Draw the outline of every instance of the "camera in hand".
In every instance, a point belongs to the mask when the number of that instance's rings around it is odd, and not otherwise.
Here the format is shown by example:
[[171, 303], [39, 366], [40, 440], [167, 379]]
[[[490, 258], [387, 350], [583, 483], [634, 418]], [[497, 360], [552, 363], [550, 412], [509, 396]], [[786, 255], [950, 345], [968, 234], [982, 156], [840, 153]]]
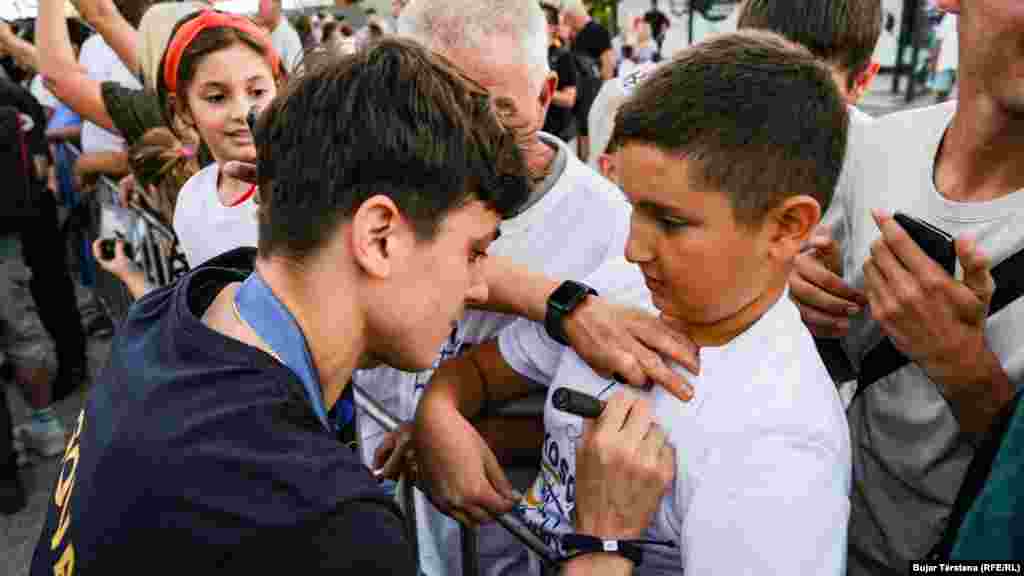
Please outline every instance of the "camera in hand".
[[[116, 252], [116, 243], [117, 239], [113, 238], [102, 239], [100, 246], [100, 252], [103, 260], [111, 260], [115, 258]], [[125, 255], [130, 259], [133, 259], [134, 255], [134, 251], [131, 244], [125, 243], [124, 248]]]

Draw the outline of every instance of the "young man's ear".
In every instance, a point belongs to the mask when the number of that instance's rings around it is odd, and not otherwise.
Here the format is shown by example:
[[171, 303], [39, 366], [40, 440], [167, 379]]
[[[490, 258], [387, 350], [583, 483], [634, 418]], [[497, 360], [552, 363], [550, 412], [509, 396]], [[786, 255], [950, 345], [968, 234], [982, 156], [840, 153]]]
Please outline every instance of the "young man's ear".
[[856, 76], [853, 80], [853, 86], [849, 95], [849, 104], [854, 105], [860, 101], [870, 88], [880, 69], [880, 62], [872, 61], [865, 70]]
[[817, 200], [807, 195], [801, 195], [788, 198], [771, 211], [769, 221], [771, 227], [769, 231], [771, 243], [770, 253], [780, 262], [788, 262], [799, 253], [802, 247], [820, 222], [822, 215], [821, 207]]
[[350, 246], [355, 262], [366, 275], [378, 279], [388, 278], [401, 266], [405, 256], [415, 241], [413, 231], [392, 200], [384, 195], [376, 195], [363, 202], [352, 217], [348, 233]]

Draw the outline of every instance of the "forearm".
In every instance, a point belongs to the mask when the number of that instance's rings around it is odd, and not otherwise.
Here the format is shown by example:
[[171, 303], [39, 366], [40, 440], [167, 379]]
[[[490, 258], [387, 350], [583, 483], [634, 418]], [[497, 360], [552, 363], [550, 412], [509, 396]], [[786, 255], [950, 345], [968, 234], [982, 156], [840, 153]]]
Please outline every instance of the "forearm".
[[53, 142], [68, 141], [75, 141], [80, 140], [81, 134], [81, 125], [75, 125], [51, 129], [46, 132], [47, 139]]
[[424, 402], [438, 403], [449, 408], [453, 407], [467, 419], [472, 419], [481, 414], [488, 405], [500, 405], [528, 394], [530, 389], [529, 383], [511, 368], [501, 355], [496, 340], [491, 340], [475, 347], [467, 353], [443, 363], [434, 374], [427, 388]]
[[56, 80], [62, 77], [68, 70], [77, 66], [68, 31], [62, 0], [41, 0], [39, 4], [35, 35], [35, 47], [38, 51], [39, 71], [47, 77]]
[[575, 86], [556, 91], [552, 98], [552, 104], [559, 107], [566, 108], [571, 108], [575, 105], [577, 93]]
[[633, 563], [622, 556], [608, 553], [595, 553], [580, 556], [566, 563], [562, 571], [562, 576], [630, 576], [633, 572]]
[[601, 76], [602, 80], [610, 80], [615, 76], [616, 58], [615, 54], [613, 50], [608, 50], [602, 54], [601, 61]]
[[964, 354], [962, 358], [971, 360], [950, 370], [940, 371], [947, 373], [938, 375], [937, 382], [956, 382], [955, 385], [943, 386], [949, 403], [963, 433], [973, 436], [984, 434], [990, 427], [996, 416], [1014, 397], [1016, 390], [1003, 368], [997, 356], [987, 346], [978, 354]]
[[540, 273], [531, 272], [528, 268], [503, 257], [492, 256], [487, 258], [488, 302], [481, 307], [489, 311], [511, 314], [526, 318], [536, 322], [544, 322], [548, 298], [561, 283]]
[[456, 409], [466, 420], [474, 418], [482, 411], [485, 401], [484, 382], [474, 365], [465, 358], [457, 358], [441, 365], [433, 375], [428, 385], [422, 401], [424, 406], [436, 406], [446, 410]]
[[80, 174], [97, 174], [108, 175], [114, 177], [122, 177], [130, 173], [130, 165], [127, 153], [122, 151], [102, 151], [84, 154], [80, 156], [77, 162], [76, 169]]
[[87, 76], [75, 59], [68, 32], [62, 0], [41, 0], [37, 19], [36, 40], [35, 46], [38, 52], [39, 70], [46, 78], [46, 85], [56, 97], [85, 119], [104, 129], [112, 131], [116, 130], [103, 101], [99, 83]]
[[97, 31], [118, 56], [121, 61], [136, 75], [140, 68], [137, 55], [137, 32], [118, 10], [112, 0], [91, 0], [81, 2], [83, 18]]

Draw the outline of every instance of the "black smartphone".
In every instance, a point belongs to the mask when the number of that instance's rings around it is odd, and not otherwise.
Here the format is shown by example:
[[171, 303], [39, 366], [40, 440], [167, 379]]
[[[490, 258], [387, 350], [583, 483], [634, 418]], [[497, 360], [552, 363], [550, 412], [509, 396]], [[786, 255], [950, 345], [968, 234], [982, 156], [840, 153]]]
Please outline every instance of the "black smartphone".
[[952, 276], [955, 272], [955, 267], [957, 259], [953, 236], [926, 221], [901, 213], [896, 213], [893, 217], [924, 252], [941, 266]]
[[561, 411], [579, 416], [583, 418], [593, 419], [599, 417], [605, 406], [605, 402], [582, 392], [563, 387], [560, 387], [553, 392], [552, 399], [552, 403], [555, 408]]
[[[108, 238], [102, 240], [100, 244], [100, 254], [103, 260], [112, 260], [116, 254], [116, 238]], [[131, 244], [125, 243], [124, 247], [125, 255], [130, 259], [134, 259], [134, 251]]]

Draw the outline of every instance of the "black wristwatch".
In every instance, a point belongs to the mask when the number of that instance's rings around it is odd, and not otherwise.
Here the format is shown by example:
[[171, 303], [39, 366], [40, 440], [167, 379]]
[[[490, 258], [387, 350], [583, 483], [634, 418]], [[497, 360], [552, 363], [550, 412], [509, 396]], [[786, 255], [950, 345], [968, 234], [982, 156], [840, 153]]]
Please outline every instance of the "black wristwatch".
[[583, 302], [588, 295], [598, 295], [594, 289], [584, 284], [573, 281], [565, 281], [548, 297], [545, 321], [545, 327], [548, 335], [557, 342], [568, 347], [569, 343], [564, 328], [565, 319], [577, 306]]

